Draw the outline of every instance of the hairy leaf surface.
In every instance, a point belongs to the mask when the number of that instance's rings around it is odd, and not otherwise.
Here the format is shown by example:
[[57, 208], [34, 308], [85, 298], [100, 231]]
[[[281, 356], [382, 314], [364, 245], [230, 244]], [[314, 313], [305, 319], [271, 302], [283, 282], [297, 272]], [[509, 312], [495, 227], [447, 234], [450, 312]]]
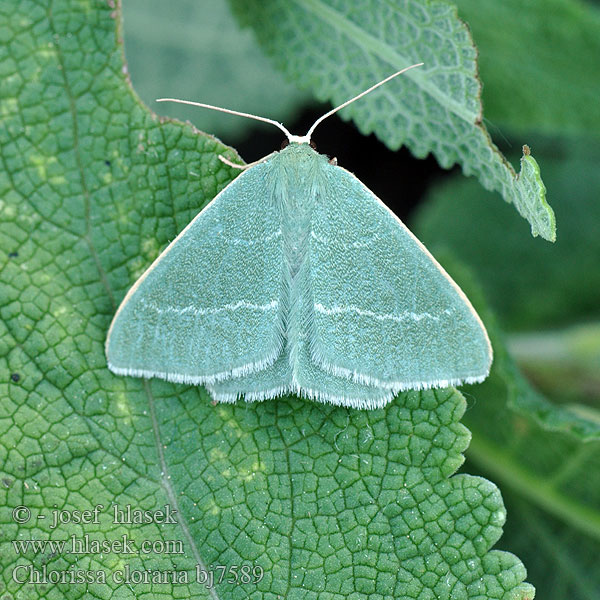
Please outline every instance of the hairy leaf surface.
[[448, 168], [459, 162], [465, 175], [475, 175], [484, 187], [501, 193], [530, 224], [532, 235], [555, 241], [555, 215], [546, 201], [546, 192], [536, 160], [525, 150], [518, 175], [494, 144], [482, 123], [481, 84], [477, 76], [476, 51], [466, 25], [458, 19], [454, 5], [442, 0], [435, 0], [425, 3], [415, 0], [405, 0], [383, 3], [376, 0], [369, 0], [359, 3], [348, 0], [274, 0], [269, 2], [230, 0], [241, 21], [253, 27], [260, 42], [279, 67], [302, 86], [311, 89], [318, 98], [338, 105], [399, 69], [423, 61], [424, 66], [410, 71], [376, 92], [347, 107], [341, 114], [353, 119], [363, 134], [374, 133], [392, 149], [405, 145], [419, 158], [432, 152], [443, 167]]

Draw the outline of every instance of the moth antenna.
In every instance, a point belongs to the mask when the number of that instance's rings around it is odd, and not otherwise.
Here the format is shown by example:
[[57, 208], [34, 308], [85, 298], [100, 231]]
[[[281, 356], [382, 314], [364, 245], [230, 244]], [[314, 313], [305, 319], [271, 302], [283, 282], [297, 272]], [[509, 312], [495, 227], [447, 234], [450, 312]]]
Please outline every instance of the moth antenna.
[[280, 129], [285, 135], [291, 141], [294, 136], [286, 129], [284, 125], [272, 119], [234, 110], [198, 102], [171, 98], [161, 98], [156, 100], [156, 102], [171, 102], [195, 106], [209, 109], [260, 121], [274, 125]]
[[203, 103], [173, 98], [162, 98], [155, 100], [158, 102], [171, 102], [189, 105], [219, 111], [225, 113], [252, 119], [274, 125], [280, 129], [285, 135], [289, 142], [304, 143], [310, 143], [311, 137], [317, 126], [324, 120], [355, 101], [359, 99], [396, 77], [412, 69], [423, 65], [425, 63], [416, 63], [397, 72], [387, 77], [350, 99], [326, 113], [316, 120], [304, 136], [300, 136], [292, 135], [283, 124], [272, 119], [234, 110]]
[[314, 131], [320, 123], [343, 108], [366, 95], [394, 78], [414, 68], [422, 66], [425, 63], [417, 63], [403, 69], [389, 76], [340, 105], [334, 108], [315, 121], [308, 131], [306, 135], [301, 138], [304, 141], [309, 142]]

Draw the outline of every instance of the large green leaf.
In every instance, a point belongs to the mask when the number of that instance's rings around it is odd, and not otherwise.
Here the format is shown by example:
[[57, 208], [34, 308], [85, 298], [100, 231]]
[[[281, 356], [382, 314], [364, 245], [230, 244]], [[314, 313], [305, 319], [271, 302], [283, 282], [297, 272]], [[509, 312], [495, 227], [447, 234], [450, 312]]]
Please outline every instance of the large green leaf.
[[522, 131], [541, 130], [549, 133], [566, 132], [600, 135], [600, 111], [594, 109], [600, 95], [600, 10], [577, 0], [502, 0], [456, 0], [460, 16], [466, 20], [479, 50], [479, 64], [484, 85], [483, 98], [487, 118]]
[[550, 600], [595, 600], [600, 592], [600, 571], [596, 568], [600, 547], [600, 410], [590, 406], [584, 411], [565, 405], [556, 405], [544, 398], [525, 381], [508, 354], [494, 319], [485, 305], [470, 275], [446, 252], [440, 256], [444, 265], [469, 295], [485, 322], [495, 350], [495, 360], [490, 377], [481, 385], [469, 388], [467, 396], [472, 399], [464, 418], [474, 437], [467, 453], [467, 469], [479, 470], [487, 476], [500, 481], [510, 509], [505, 537], [511, 549], [520, 553], [528, 566], [528, 576], [535, 585], [540, 596]]
[[458, 162], [466, 175], [475, 175], [485, 188], [499, 192], [529, 221], [532, 233], [553, 241], [555, 237], [554, 215], [545, 198], [545, 188], [536, 162], [526, 149], [521, 160], [521, 169], [518, 175], [492, 142], [483, 124], [480, 97], [481, 84], [477, 76], [476, 51], [467, 28], [458, 18], [455, 6], [443, 0], [433, 0], [426, 3], [416, 0], [400, 0], [385, 3], [374, 0], [363, 1], [358, 8], [353, 0], [324, 1], [320, 0], [230, 0], [241, 21], [252, 25], [260, 42], [283, 71], [322, 100], [330, 99], [336, 106], [402, 67], [419, 62], [426, 63], [422, 68], [412, 70], [375, 93], [349, 106], [340, 114], [353, 118], [363, 133], [373, 132], [392, 149], [405, 145], [419, 158], [432, 152], [443, 167], [448, 168]]
[[[502, 541], [513, 551], [527, 557], [528, 577], [535, 583], [538, 597], [548, 600], [596, 600], [600, 593], [600, 575], [597, 558], [600, 553], [600, 542], [597, 535], [581, 530], [575, 530], [564, 520], [553, 516], [546, 511], [534, 500], [529, 500], [511, 490], [510, 483], [505, 483], [503, 487], [503, 493], [510, 515]], [[467, 466], [472, 467], [474, 462], [469, 462]], [[486, 470], [490, 476], [493, 471]]]
[[[115, 26], [120, 14], [111, 5], [80, 0], [25, 0], [17, 4], [0, 4], [2, 110], [0, 193], [1, 336], [0, 497], [2, 596], [51, 599], [89, 598], [259, 598], [530, 599], [534, 595], [521, 562], [512, 554], [490, 549], [499, 538], [506, 514], [497, 488], [487, 480], [466, 475], [450, 477], [460, 465], [470, 434], [459, 422], [466, 404], [456, 390], [402, 394], [384, 411], [353, 411], [289, 398], [261, 404], [213, 406], [202, 388], [116, 377], [106, 369], [103, 344], [111, 316], [129, 286], [172, 237], [232, 177], [217, 155], [233, 153], [190, 126], [160, 120], [137, 101], [128, 85]], [[217, 582], [211, 589], [195, 580], [196, 569], [210, 568], [218, 578], [221, 567], [252, 578], [244, 569], [262, 568], [260, 581]], [[114, 522], [114, 504], [121, 510], [175, 511], [167, 523], [156, 514], [149, 524]], [[88, 539], [114, 543], [108, 548], [76, 555], [71, 537], [84, 543]], [[28, 583], [31, 573], [66, 572], [64, 583]], [[76, 568], [98, 580], [104, 572], [108, 582], [69, 583]], [[100, 505], [98, 523], [77, 522], [78, 513]], [[53, 529], [53, 510], [72, 520]], [[150, 583], [135, 583], [141, 572], [150, 573]], [[144, 540], [164, 544], [145, 550]], [[127, 582], [127, 571], [139, 573]]]

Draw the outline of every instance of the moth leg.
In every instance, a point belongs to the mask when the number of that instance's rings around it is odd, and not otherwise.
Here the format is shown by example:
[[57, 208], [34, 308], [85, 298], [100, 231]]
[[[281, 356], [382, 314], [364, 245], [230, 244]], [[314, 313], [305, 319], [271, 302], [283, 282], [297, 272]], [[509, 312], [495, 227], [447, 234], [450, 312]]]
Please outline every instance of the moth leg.
[[276, 153], [272, 153], [262, 158], [250, 163], [242, 165], [238, 164], [232, 162], [223, 155], [218, 155], [218, 159], [222, 162], [233, 168], [244, 170], [254, 166], [263, 162], [269, 158]]
[[219, 155], [218, 158], [220, 161], [229, 166], [240, 170], [244, 170], [256, 164], [256, 162], [242, 165], [231, 162], [231, 161], [222, 155]]

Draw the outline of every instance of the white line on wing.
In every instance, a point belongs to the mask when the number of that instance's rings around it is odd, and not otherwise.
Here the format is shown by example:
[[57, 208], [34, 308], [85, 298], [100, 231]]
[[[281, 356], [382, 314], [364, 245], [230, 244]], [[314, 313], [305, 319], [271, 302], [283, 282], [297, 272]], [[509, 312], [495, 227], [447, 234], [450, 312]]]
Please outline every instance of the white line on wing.
[[155, 311], [159, 314], [171, 313], [182, 314], [191, 313], [195, 315], [216, 314], [223, 312], [233, 312], [240, 309], [256, 310], [265, 312], [277, 308], [279, 304], [278, 300], [273, 300], [266, 304], [257, 304], [248, 302], [243, 300], [217, 307], [197, 307], [193, 305], [189, 305], [184, 307], [168, 306], [160, 307], [153, 303], [141, 298], [140, 303]]
[[[314, 303], [314, 309], [323, 314], [331, 315], [349, 313], [351, 312], [363, 316], [373, 318], [380, 321], [389, 320], [400, 322], [411, 319], [417, 322], [423, 319], [427, 318], [435, 321], [439, 321], [440, 317], [426, 312], [421, 313], [417, 313], [410, 311], [406, 311], [398, 315], [385, 313], [381, 314], [368, 310], [364, 310], [354, 306], [338, 306], [326, 307], [320, 303]], [[447, 309], [442, 312], [445, 314], [450, 314], [451, 310]]]

